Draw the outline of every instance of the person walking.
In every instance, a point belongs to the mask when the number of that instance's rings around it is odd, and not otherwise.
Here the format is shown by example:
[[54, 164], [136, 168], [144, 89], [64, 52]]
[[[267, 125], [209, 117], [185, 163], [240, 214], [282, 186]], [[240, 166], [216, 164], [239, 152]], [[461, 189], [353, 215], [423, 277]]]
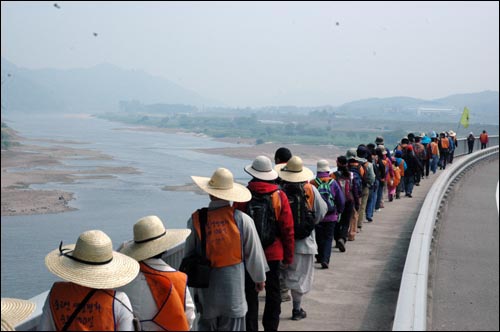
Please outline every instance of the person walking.
[[185, 273], [176, 270], [160, 258], [164, 253], [184, 242], [192, 230], [186, 229], [166, 229], [160, 218], [156, 216], [147, 216], [138, 220], [133, 228], [134, 239], [124, 243], [118, 251], [138, 261], [140, 266], [140, 271], [137, 277], [130, 283], [117, 289], [127, 294], [130, 300], [135, 314], [140, 321], [143, 330], [152, 331], [187, 331], [191, 329], [195, 318], [195, 307], [187, 285], [187, 277]]
[[[258, 156], [251, 164], [244, 167], [245, 172], [253, 176], [247, 186], [252, 194], [252, 199], [248, 202], [234, 203], [234, 207], [250, 215], [253, 219], [262, 244], [269, 269], [266, 273], [265, 298], [265, 305], [262, 320], [262, 324], [265, 331], [278, 331], [281, 310], [280, 277], [281, 270], [286, 268], [293, 262], [295, 241], [294, 236], [294, 222], [287, 196], [274, 181], [278, 178], [278, 173], [274, 170], [270, 159], [265, 156]], [[248, 308], [246, 316], [246, 331], [258, 331], [258, 324], [259, 304], [258, 293], [255, 289], [255, 284], [247, 271], [245, 281], [245, 291]]]
[[127, 295], [123, 292], [114, 290], [129, 283], [138, 275], [140, 267], [137, 261], [123, 254], [113, 251], [112, 241], [105, 233], [99, 230], [90, 230], [81, 234], [75, 244], [63, 246], [63, 242], [60, 243], [59, 248], [49, 253], [45, 258], [45, 264], [49, 271], [67, 282], [55, 282], [51, 288], [44, 305], [39, 325], [39, 330], [44, 331], [80, 330], [107, 331], [127, 331], [138, 330], [134, 323], [134, 317], [131, 304]]
[[344, 194], [335, 180], [331, 178], [328, 160], [322, 159], [317, 162], [317, 171], [316, 178], [310, 181], [311, 184], [317, 188], [321, 196], [327, 205], [327, 211], [325, 216], [315, 227], [316, 242], [318, 247], [318, 253], [316, 256], [316, 262], [321, 264], [322, 269], [329, 269], [333, 241], [334, 237], [335, 226], [338, 222], [339, 216], [344, 210], [345, 200]]
[[456, 133], [452, 130], [451, 130], [447, 133], [449, 133], [450, 147], [449, 155], [448, 159], [448, 163], [451, 164], [453, 163], [455, 149], [457, 148], [458, 141], [456, 137]]
[[400, 193], [404, 191], [405, 171], [407, 167], [406, 163], [404, 159], [402, 159], [403, 152], [400, 150], [396, 150], [394, 158], [395, 158], [394, 164], [399, 170], [399, 176], [400, 178], [398, 183], [396, 187], [396, 193], [395, 197], [396, 199], [400, 199]]
[[314, 272], [314, 256], [317, 252], [317, 248], [314, 231], [314, 225], [324, 218], [327, 211], [327, 205], [321, 197], [317, 189], [308, 182], [314, 177], [313, 171], [303, 166], [303, 162], [301, 158], [297, 156], [293, 156], [287, 163], [285, 167], [280, 168], [278, 173], [282, 181], [282, 190], [286, 193], [290, 203], [294, 220], [295, 251], [293, 264], [292, 262], [286, 271], [286, 284], [291, 290], [293, 304], [292, 315], [292, 320], [300, 320], [306, 318], [306, 312], [301, 306], [303, 296], [311, 290]]
[[475, 136], [474, 138], [473, 132], [470, 132], [467, 138], [468, 150], [468, 154], [472, 153], [473, 151], [475, 140]]
[[346, 251], [345, 245], [349, 235], [349, 231], [350, 221], [355, 210], [358, 211], [360, 204], [360, 188], [356, 188], [353, 180], [353, 176], [347, 167], [348, 163], [345, 156], [339, 156], [337, 159], [337, 170], [332, 174], [332, 178], [336, 180], [344, 194], [345, 200], [344, 210], [340, 216], [340, 220], [336, 223], [334, 233], [334, 239], [336, 242], [336, 247], [342, 252]]
[[440, 169], [444, 170], [446, 167], [446, 163], [447, 165], [449, 151], [450, 143], [449, 139], [446, 136], [444, 132], [440, 132], [440, 137], [438, 141], [440, 159], [439, 160], [439, 165]]
[[[274, 159], [275, 165], [274, 169], [278, 172], [280, 168], [284, 167], [289, 160], [292, 156], [291, 152], [288, 148], [284, 147], [279, 147], [275, 152]], [[284, 302], [291, 301], [291, 295], [289, 294], [289, 290], [286, 285], [286, 281], [285, 270], [283, 267], [280, 272], [280, 285], [281, 301]], [[275, 180], [279, 187], [282, 180], [279, 177]]]
[[412, 198], [412, 193], [414, 184], [415, 176], [416, 172], [421, 172], [422, 166], [417, 158], [413, 152], [413, 146], [409, 143], [406, 148], [403, 152], [403, 157], [402, 157], [405, 161], [407, 165], [404, 178], [405, 180], [405, 196], [411, 198]]
[[185, 257], [201, 252], [201, 223], [205, 225], [204, 230], [206, 245], [206, 256], [211, 265], [209, 276], [209, 284], [207, 288], [193, 288], [195, 303], [199, 313], [198, 330], [209, 331], [244, 331], [246, 327], [245, 318], [248, 309], [245, 297], [245, 267], [254, 282], [256, 291], [260, 292], [265, 288], [266, 272], [268, 268], [263, 249], [253, 220], [246, 214], [230, 205], [230, 202], [248, 202], [252, 196], [250, 191], [243, 185], [234, 182], [233, 174], [227, 168], [218, 168], [211, 177], [191, 176], [194, 183], [205, 192], [209, 194], [210, 202], [207, 208], [201, 209], [194, 212], [187, 222], [187, 228], [192, 230], [186, 241], [185, 250]]
[[481, 144], [481, 150], [486, 148], [489, 141], [488, 132], [487, 134], [486, 130], [483, 130], [481, 134], [480, 135], [479, 139]]
[[430, 164], [431, 171], [435, 174], [439, 163], [440, 157], [439, 145], [437, 136], [433, 136], [431, 139], [430, 148], [431, 159]]

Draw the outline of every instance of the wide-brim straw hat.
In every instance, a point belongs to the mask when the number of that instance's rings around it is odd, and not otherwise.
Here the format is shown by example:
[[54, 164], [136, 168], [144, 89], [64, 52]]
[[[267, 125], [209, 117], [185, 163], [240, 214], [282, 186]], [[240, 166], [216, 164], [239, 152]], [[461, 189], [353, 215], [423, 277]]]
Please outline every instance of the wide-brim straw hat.
[[125, 285], [132, 281], [137, 275], [139, 271], [139, 265], [137, 261], [132, 258], [112, 250], [112, 240], [103, 232], [99, 230], [91, 230], [83, 233], [79, 236], [76, 244], [62, 246], [62, 241], [59, 248], [49, 253], [45, 258], [45, 263], [49, 271], [63, 279], [86, 287], [98, 289], [108, 289], [120, 287]]
[[246, 172], [255, 178], [265, 181], [271, 181], [277, 179], [278, 175], [277, 171], [273, 169], [272, 162], [268, 157], [264, 156], [258, 156], [251, 164], [244, 167], [245, 172]]
[[308, 181], [314, 178], [314, 173], [307, 167], [303, 166], [303, 162], [301, 158], [297, 156], [293, 156], [287, 163], [286, 165], [279, 170], [279, 177], [285, 181], [295, 183]]
[[450, 130], [449, 133], [449, 135], [453, 137], [457, 135], [456, 134], [454, 131]]
[[133, 226], [134, 239], [125, 243], [120, 252], [139, 261], [141, 261], [155, 256], [169, 250], [170, 249], [185, 241], [191, 232], [191, 229], [165, 229], [164, 225], [160, 218], [156, 216], [147, 216], [138, 220], [138, 222]]
[[29, 317], [35, 309], [36, 305], [34, 302], [26, 300], [13, 298], [1, 298], [1, 331], [15, 331], [14, 327], [19, 323], [23, 321]]
[[197, 176], [190, 176], [196, 185], [209, 194], [218, 198], [229, 201], [240, 202], [246, 202], [250, 200], [252, 196], [250, 191], [244, 186], [238, 183], [234, 182], [233, 174], [227, 168], [218, 168], [210, 178]]

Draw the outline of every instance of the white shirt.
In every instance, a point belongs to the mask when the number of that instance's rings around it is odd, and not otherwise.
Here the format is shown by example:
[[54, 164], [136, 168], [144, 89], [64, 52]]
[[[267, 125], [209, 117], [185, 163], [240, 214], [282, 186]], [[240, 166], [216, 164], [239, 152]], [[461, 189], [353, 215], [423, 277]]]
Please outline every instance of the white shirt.
[[[133, 320], [134, 317], [131, 311], [132, 307], [129, 299], [125, 293], [117, 291], [115, 295], [114, 304], [114, 314], [116, 325], [116, 331], [134, 331]], [[53, 319], [49, 301], [50, 301], [50, 291], [44, 305], [43, 310], [38, 328], [38, 330], [43, 331], [56, 331], [56, 326]], [[125, 304], [130, 310], [124, 307]]]
[[[124, 292], [128, 295], [128, 296], [132, 305], [134, 313], [141, 321], [142, 330], [157, 331], [163, 331], [163, 329], [152, 321], [142, 321], [145, 320], [152, 320], [158, 312], [158, 308], [155, 301], [146, 279], [143, 273], [139, 272], [138, 276], [133, 281], [126, 285], [117, 289]], [[186, 286], [185, 308], [185, 312], [189, 327], [191, 330], [195, 315], [195, 307], [188, 288]], [[142, 261], [155, 270], [173, 272], [171, 271], [177, 271], [161, 259], [152, 258]]]

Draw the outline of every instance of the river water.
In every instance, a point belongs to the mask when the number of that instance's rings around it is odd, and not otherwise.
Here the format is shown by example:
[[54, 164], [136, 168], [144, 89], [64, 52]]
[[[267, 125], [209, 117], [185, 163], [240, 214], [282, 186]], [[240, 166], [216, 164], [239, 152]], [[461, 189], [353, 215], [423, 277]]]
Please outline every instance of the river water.
[[[218, 142], [207, 138], [181, 134], [169, 134], [151, 131], [121, 130], [131, 127], [95, 118], [74, 118], [51, 115], [38, 116], [9, 114], [1, 119], [27, 139], [54, 139], [63, 141], [82, 142], [86, 144], [65, 143], [66, 146], [96, 150], [112, 156], [114, 160], [79, 160], [63, 161], [68, 167], [89, 168], [100, 166], [129, 166], [139, 170], [141, 174], [121, 174], [111, 179], [83, 179], [70, 184], [56, 183], [31, 186], [35, 189], [57, 189], [75, 193], [75, 199], [69, 203], [78, 211], [53, 214], [1, 217], [1, 296], [28, 299], [50, 288], [51, 284], [59, 279], [48, 271], [43, 262], [46, 254], [57, 248], [61, 240], [66, 244], [75, 243], [79, 234], [89, 229], [99, 229], [110, 235], [115, 249], [124, 241], [132, 238], [133, 224], [140, 218], [147, 215], [158, 215], [167, 228], [184, 228], [191, 213], [196, 209], [208, 204], [208, 195], [201, 195], [190, 192], [165, 191], [160, 188], [166, 185], [181, 185], [192, 182], [190, 175], [210, 177], [217, 167], [226, 167], [232, 171], [237, 182], [244, 184], [251, 178], [242, 169], [252, 161], [196, 152], [192, 149], [238, 146], [234, 144]], [[42, 143], [48, 145], [57, 143]]]

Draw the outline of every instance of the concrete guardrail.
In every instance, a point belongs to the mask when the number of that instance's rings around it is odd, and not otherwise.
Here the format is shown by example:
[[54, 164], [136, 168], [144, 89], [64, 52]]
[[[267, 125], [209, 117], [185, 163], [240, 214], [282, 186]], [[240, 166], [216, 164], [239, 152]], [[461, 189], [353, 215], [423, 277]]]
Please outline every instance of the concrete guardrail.
[[403, 272], [393, 326], [393, 331], [425, 331], [427, 327], [427, 294], [429, 263], [429, 259], [434, 230], [443, 200], [447, 198], [447, 191], [452, 182], [463, 172], [479, 161], [499, 153], [498, 135], [494, 142], [490, 139], [489, 146], [495, 146], [468, 154], [467, 145], [463, 151], [455, 151], [460, 155], [466, 155], [447, 167], [433, 184], [424, 201], [412, 235]]

